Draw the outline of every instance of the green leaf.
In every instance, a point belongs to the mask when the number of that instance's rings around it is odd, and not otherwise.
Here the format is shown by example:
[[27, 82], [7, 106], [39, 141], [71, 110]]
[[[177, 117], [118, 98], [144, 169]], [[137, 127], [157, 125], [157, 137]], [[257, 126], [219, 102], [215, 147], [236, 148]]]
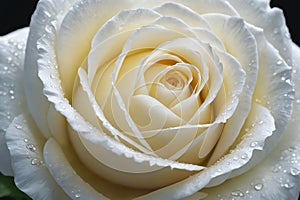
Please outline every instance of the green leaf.
[[30, 198], [24, 193], [17, 188], [14, 182], [13, 177], [4, 176], [4, 175], [0, 173], [0, 198], [6, 197], [10, 197], [16, 199], [21, 199], [30, 200]]

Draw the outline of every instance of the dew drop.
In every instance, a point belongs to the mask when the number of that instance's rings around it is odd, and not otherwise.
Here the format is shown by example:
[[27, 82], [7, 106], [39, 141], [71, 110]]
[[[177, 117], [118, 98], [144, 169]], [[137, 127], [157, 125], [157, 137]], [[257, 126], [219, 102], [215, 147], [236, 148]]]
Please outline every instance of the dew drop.
[[293, 176], [298, 176], [300, 174], [300, 170], [293, 168], [290, 169], [290, 174]]
[[40, 159], [34, 158], [31, 160], [31, 164], [37, 166], [43, 164], [43, 161], [38, 160]]
[[250, 147], [254, 147], [257, 146], [257, 142], [251, 142], [250, 145]]
[[18, 44], [17, 47], [20, 51], [21, 50], [23, 49], [23, 46], [20, 44]]
[[79, 194], [75, 194], [75, 198], [80, 198], [81, 195]]
[[234, 191], [232, 191], [231, 194], [232, 196], [237, 197], [243, 197], [244, 195], [244, 193], [242, 191], [238, 190]]
[[260, 125], [264, 123], [264, 121], [262, 120], [257, 123], [260, 124]]
[[282, 170], [282, 166], [280, 164], [276, 164], [273, 168], [272, 170], [275, 174], [276, 173]]
[[27, 144], [26, 147], [27, 149], [33, 152], [37, 152], [35, 151], [37, 150], [35, 145], [33, 144]]
[[240, 157], [243, 159], [247, 159], [248, 157], [249, 156], [245, 153]]
[[51, 79], [55, 79], [55, 75], [51, 74], [50, 77]]
[[259, 191], [263, 189], [263, 184], [262, 183], [258, 183], [254, 185], [254, 189], [257, 191]]
[[54, 28], [50, 25], [47, 25], [45, 28], [45, 29], [48, 33], [52, 33], [53, 29]]
[[234, 156], [233, 159], [235, 161], [237, 161], [239, 158], [236, 156]]
[[29, 141], [26, 137], [24, 140], [25, 143], [28, 143]]
[[18, 124], [17, 125], [16, 123], [15, 128], [20, 130], [21, 128], [22, 130], [22, 126]]
[[280, 65], [284, 62], [282, 60], [278, 60], [276, 63], [278, 65]]
[[261, 100], [257, 98], [255, 100], [256, 103], [261, 103]]
[[295, 184], [294, 183], [286, 182], [287, 183], [283, 183], [282, 182], [281, 187], [288, 189], [293, 188]]
[[48, 11], [44, 11], [44, 14], [48, 17], [49, 17], [50, 19], [51, 15]]

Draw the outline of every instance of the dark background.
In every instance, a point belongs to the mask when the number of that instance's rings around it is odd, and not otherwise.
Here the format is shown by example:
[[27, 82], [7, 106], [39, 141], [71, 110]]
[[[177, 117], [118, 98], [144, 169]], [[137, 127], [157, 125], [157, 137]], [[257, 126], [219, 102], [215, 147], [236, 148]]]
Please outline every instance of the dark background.
[[[22, 27], [28, 26], [30, 21], [31, 16], [34, 10], [38, 0], [0, 0], [0, 35], [4, 35], [12, 31]], [[272, 0], [271, 6], [281, 7], [284, 11], [289, 29], [290, 29], [291, 35], [294, 41], [300, 46], [300, 21], [299, 23], [300, 17], [300, 8], [298, 0]]]

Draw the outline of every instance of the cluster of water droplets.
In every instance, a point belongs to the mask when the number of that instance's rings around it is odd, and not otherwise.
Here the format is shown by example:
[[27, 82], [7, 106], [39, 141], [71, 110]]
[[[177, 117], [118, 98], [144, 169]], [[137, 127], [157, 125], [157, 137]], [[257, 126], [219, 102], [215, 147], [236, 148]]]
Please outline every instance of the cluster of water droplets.
[[[270, 169], [272, 174], [270, 179], [270, 174], [266, 175], [269, 177], [262, 177], [259, 179], [255, 179], [251, 181], [247, 184], [243, 183], [240, 187], [232, 190], [227, 193], [217, 194], [218, 200], [223, 200], [252, 199], [256, 199], [270, 196], [267, 194], [271, 192], [275, 189], [279, 187], [288, 190], [293, 189], [296, 185], [296, 180], [300, 174], [300, 154], [299, 156], [300, 148], [298, 147], [290, 147], [290, 148], [283, 150], [280, 157], [278, 162]], [[239, 157], [235, 159], [240, 159]]]
[[24, 94], [20, 94], [22, 74], [23, 74], [23, 65], [25, 46], [25, 39], [17, 39], [9, 38], [11, 39], [1, 41], [0, 58], [1, 61], [0, 66], [0, 103], [1, 101], [0, 110], [0, 115], [1, 127], [0, 132], [5, 134], [6, 129], [14, 118], [14, 117], [18, 115], [22, 107], [22, 101], [23, 103], [22, 96]]
[[[38, 154], [36, 145], [27, 137], [23, 139], [26, 152], [25, 153], [27, 158], [31, 164], [31, 165], [35, 166], [44, 165], [44, 161], [40, 157]], [[22, 125], [18, 124], [16, 124], [15, 123], [14, 128], [20, 131], [24, 129], [23, 128]]]

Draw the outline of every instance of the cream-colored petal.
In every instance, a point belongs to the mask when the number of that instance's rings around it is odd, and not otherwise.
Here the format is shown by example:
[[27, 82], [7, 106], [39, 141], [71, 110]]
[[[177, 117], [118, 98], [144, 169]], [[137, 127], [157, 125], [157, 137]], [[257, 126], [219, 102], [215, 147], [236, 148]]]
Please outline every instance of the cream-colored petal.
[[13, 176], [13, 172], [11, 168], [9, 151], [8, 151], [5, 139], [5, 132], [9, 125], [16, 116], [23, 112], [27, 111], [24, 95], [23, 78], [24, 57], [26, 42], [28, 34], [29, 28], [25, 28], [16, 31], [4, 36], [0, 37], [0, 103], [1, 101], [0, 108], [0, 155], [1, 159], [0, 166], [0, 172], [5, 175]]
[[[270, 136], [275, 128], [274, 124], [274, 120], [268, 109], [265, 108], [257, 104], [253, 104], [252, 112], [249, 117], [249, 125], [246, 121], [246, 127], [251, 126], [247, 136], [244, 137], [242, 142], [232, 151], [228, 154], [221, 160], [213, 165], [198, 173], [182, 181], [178, 182], [174, 184], [140, 197], [139, 199], [155, 199], [159, 198], [168, 199], [180, 199], [192, 195], [196, 192], [207, 186], [212, 186], [217, 185], [225, 181], [233, 170], [243, 167], [246, 163], [250, 161], [252, 154], [257, 150], [262, 150], [264, 145], [265, 139]], [[265, 123], [258, 123], [262, 120], [265, 120]], [[255, 122], [254, 126], [250, 125]]]
[[[239, 98], [238, 105], [232, 117], [226, 122], [221, 139], [219, 142], [221, 144], [216, 154], [224, 153], [224, 149], [228, 149], [230, 147], [237, 137], [251, 108], [252, 97], [257, 78], [258, 70], [258, 60], [257, 45], [255, 39], [253, 35], [247, 28], [245, 24], [240, 18], [230, 17], [218, 14], [211, 14], [204, 17], [210, 24], [213, 32], [222, 40], [227, 51], [230, 54], [237, 60], [243, 69], [246, 73], [246, 79], [243, 87], [243, 91]], [[222, 142], [227, 139], [229, 140], [224, 144], [224, 146]], [[227, 137], [228, 134], [232, 137]]]
[[[208, 13], [220, 13], [232, 16], [238, 16], [238, 14], [234, 8], [227, 2], [226, 1], [212, 0], [200, 0], [196, 1], [192, 0], [175, 0], [171, 2], [173, 2], [184, 5], [185, 6], [193, 10], [197, 13], [201, 14]], [[140, 1], [140, 0], [135, 2], [136, 7], [141, 7], [154, 8], [161, 4], [169, 3], [169, 1], [165, 0], [147, 1], [149, 0]]]
[[[94, 37], [93, 40], [91, 53], [89, 53], [89, 66], [88, 71], [89, 81], [93, 80], [94, 76], [99, 65], [99, 61], [103, 60], [103, 59], [107, 59], [108, 55], [102, 55], [103, 53], [107, 54], [107, 52], [102, 50], [98, 50], [95, 52], [94, 48], [98, 48], [97, 46], [102, 43], [106, 43], [104, 41], [110, 39], [110, 41], [115, 43], [111, 45], [114, 48], [108, 47], [103, 47], [106, 49], [111, 49], [114, 55], [113, 59], [115, 59], [117, 54], [121, 49], [124, 46], [125, 40], [119, 41], [116, 37], [121, 34], [129, 37], [129, 34], [135, 30], [141, 27], [149, 24], [159, 17], [160, 15], [153, 11], [145, 9], [138, 9], [136, 10], [128, 10], [120, 12], [120, 13], [112, 18], [101, 27]], [[122, 33], [127, 32], [127, 35]]]
[[11, 155], [12, 166], [14, 173], [14, 180], [18, 188], [19, 188], [24, 192], [34, 199], [49, 199], [47, 200], [56, 199], [69, 199], [68, 197], [61, 188], [55, 181], [44, 164], [43, 147], [46, 140], [45, 139], [36, 126], [31, 116], [26, 114], [23, 114], [16, 117], [8, 129], [6, 135], [7, 144]]
[[192, 30], [198, 40], [202, 41], [202, 42], [210, 44], [213, 47], [215, 47], [223, 51], [225, 51], [225, 48], [223, 42], [212, 32], [208, 30], [197, 27], [198, 28], [193, 28]]
[[56, 110], [53, 104], [50, 104], [48, 114], [48, 122], [50, 131], [53, 138], [58, 141], [59, 144], [64, 148], [70, 148], [67, 134], [67, 124], [65, 118], [58, 112]]
[[[88, 117], [84, 119], [91, 123], [96, 127], [98, 127], [97, 125], [98, 121], [96, 121], [96, 119], [100, 120], [101, 125], [110, 133], [105, 133], [113, 137], [117, 140], [121, 139], [122, 140], [144, 153], [150, 154], [149, 150], [148, 150], [137, 143], [133, 140], [128, 137], [127, 137], [125, 133], [121, 132], [115, 127], [112, 124], [107, 118], [104, 114], [102, 110], [96, 101], [95, 97], [94, 97], [89, 89], [88, 92], [84, 91], [82, 85], [83, 87], [84, 84], [87, 91], [86, 82], [87, 76], [85, 71], [81, 68], [80, 69], [78, 73], [80, 78], [81, 84], [77, 86], [76, 94], [77, 92], [76, 99], [74, 99], [74, 101], [76, 103], [76, 107], [79, 106], [79, 110], [76, 110], [84, 117]], [[90, 112], [87, 113], [82, 109], [87, 107]], [[89, 114], [91, 112], [94, 114]], [[83, 115], [81, 113], [82, 111]]]
[[146, 130], [160, 129], [163, 128], [178, 126], [182, 125], [184, 122], [180, 116], [178, 116], [157, 100], [149, 96], [145, 95], [136, 95], [131, 97], [131, 99], [129, 107], [130, 115], [137, 125], [139, 125], [139, 128], [141, 131]]
[[172, 3], [171, 2], [162, 5], [156, 8], [153, 9], [164, 16], [168, 16], [180, 19], [181, 20], [189, 26], [194, 27], [198, 27], [210, 29], [208, 24], [199, 14], [195, 12], [190, 8], [187, 7], [180, 4]]
[[239, 14], [247, 23], [252, 24], [263, 29], [264, 30], [264, 34], [269, 42], [277, 49], [278, 49], [279, 53], [286, 61], [288, 65], [292, 65], [292, 51], [290, 34], [286, 25], [285, 18], [282, 10], [276, 8], [270, 8], [269, 1], [255, 0], [247, 0], [242, 2], [237, 0], [229, 0], [229, 1]]
[[[26, 99], [31, 113], [43, 135], [50, 138], [50, 131], [48, 127], [47, 120], [47, 115], [49, 107], [49, 103], [46, 98], [43, 94], [43, 85], [41, 81], [38, 76], [38, 48], [37, 41], [44, 35], [45, 37], [51, 35], [50, 40], [54, 40], [53, 38], [56, 34], [56, 30], [58, 21], [62, 18], [70, 6], [73, 1], [67, 1], [59, 0], [55, 1], [49, 0], [39, 1], [36, 10], [31, 19], [30, 30], [27, 44], [26, 49], [26, 53], [24, 67], [24, 75], [26, 78], [24, 81], [25, 93]], [[56, 60], [54, 59], [50, 61], [45, 55], [44, 60], [51, 62], [50, 64], [56, 66]], [[54, 46], [50, 45], [50, 49], [54, 49]]]
[[218, 198], [237, 198], [244, 199], [248, 198], [257, 199], [262, 199], [267, 197], [269, 199], [298, 199], [300, 188], [300, 152], [299, 143], [300, 139], [299, 135], [300, 127], [299, 119], [300, 109], [300, 102], [299, 104], [300, 96], [300, 76], [299, 72], [300, 54], [299, 46], [294, 45], [293, 48], [294, 68], [295, 70], [293, 75], [296, 91], [292, 117], [283, 135], [275, 149], [260, 163], [251, 170], [239, 176], [225, 182], [219, 186], [203, 190], [208, 196], [206, 199], [210, 200]]
[[291, 81], [292, 77], [292, 69], [286, 64], [273, 46], [269, 44], [261, 33], [260, 31], [255, 34], [258, 46], [259, 60], [259, 72], [257, 81], [257, 85], [254, 92], [253, 97], [258, 103], [268, 108], [271, 112], [275, 120], [276, 130], [273, 132], [272, 137], [267, 138], [263, 152], [258, 153], [254, 153], [253, 158], [253, 162], [248, 163], [242, 170], [238, 170], [231, 175], [234, 176], [238, 175], [249, 169], [265, 157], [274, 147], [278, 142], [286, 127], [289, 120], [291, 116], [292, 108], [292, 104], [294, 100], [294, 87]]
[[[230, 117], [233, 115], [237, 108], [239, 103], [239, 99], [243, 91], [244, 86], [246, 78], [246, 74], [237, 60], [228, 54], [217, 51], [224, 68], [223, 74], [224, 78], [224, 84], [225, 96], [222, 97], [225, 98], [224, 109], [225, 110], [221, 113], [222, 117], [228, 117], [228, 120], [225, 125], [226, 128], [222, 130], [222, 134], [221, 137], [217, 138], [219, 145], [216, 146], [212, 155], [211, 156], [209, 163], [210, 164], [218, 160], [228, 149], [236, 139], [238, 136], [239, 132], [234, 132], [234, 125], [231, 124]], [[233, 121], [233, 124], [236, 122], [237, 121]], [[236, 126], [242, 126], [241, 124]]]
[[98, 31], [95, 35], [92, 42], [92, 46], [93, 48], [100, 43], [109, 38], [119, 34], [123, 32], [130, 32], [143, 26], [148, 25], [159, 17], [160, 17], [160, 15], [154, 11], [146, 9], [134, 9], [132, 10], [124, 10], [119, 13], [106, 22]]
[[[189, 170], [195, 170], [204, 169], [200, 166], [197, 166], [180, 163], [174, 162], [176, 161], [171, 161], [162, 159], [146, 155], [147, 154], [141, 154], [132, 150], [128, 148], [122, 144], [104, 135], [100, 132], [92, 127], [86, 125], [86, 126], [79, 125], [77, 120], [77, 124], [71, 123], [69, 120], [70, 125], [84, 138], [92, 143], [101, 145], [101, 148], [111, 155], [117, 155], [124, 156], [129, 159], [132, 167], [132, 164], [138, 164], [144, 162], [148, 162], [153, 163], [150, 165], [157, 165], [163, 167], [168, 166], [172, 168], [184, 169]], [[87, 93], [94, 108], [96, 113], [97, 110], [99, 110], [99, 106], [97, 109], [97, 104], [93, 98], [93, 97], [87, 83], [87, 77], [82, 73], [80, 73], [81, 78], [81, 82], [83, 89]], [[67, 118], [72, 119], [72, 115], [68, 115]], [[86, 123], [84, 120], [78, 120], [82, 123]], [[81, 117], [76, 114], [76, 118], [80, 119]], [[107, 163], [112, 162], [114, 160], [108, 161], [107, 159]], [[94, 130], [94, 132], [98, 134], [92, 134]], [[115, 167], [123, 167], [118, 165]], [[191, 168], [184, 168], [189, 166]], [[112, 128], [111, 131], [115, 131]], [[134, 160], [136, 162], [131, 162]], [[74, 115], [74, 111], [73, 112]]]
[[99, 193], [94, 189], [87, 183], [82, 180], [80, 176], [78, 176], [66, 158], [61, 148], [54, 139], [50, 139], [46, 143], [44, 149], [44, 156], [45, 164], [49, 170], [49, 171], [57, 183], [65, 192], [67, 194], [73, 199], [83, 198], [86, 199], [109, 199]]
[[92, 39], [100, 27], [108, 20], [113, 16], [123, 9], [129, 8], [131, 5], [130, 1], [118, 1], [112, 2], [108, 0], [102, 1], [86, 0], [88, 1], [77, 1], [72, 7], [64, 18], [59, 29], [56, 47], [57, 53], [57, 59], [59, 67], [60, 77], [62, 82], [62, 86], [64, 91], [67, 98], [70, 98], [72, 93], [73, 85], [77, 72], [77, 71], [81, 64], [88, 54], [91, 45]]

